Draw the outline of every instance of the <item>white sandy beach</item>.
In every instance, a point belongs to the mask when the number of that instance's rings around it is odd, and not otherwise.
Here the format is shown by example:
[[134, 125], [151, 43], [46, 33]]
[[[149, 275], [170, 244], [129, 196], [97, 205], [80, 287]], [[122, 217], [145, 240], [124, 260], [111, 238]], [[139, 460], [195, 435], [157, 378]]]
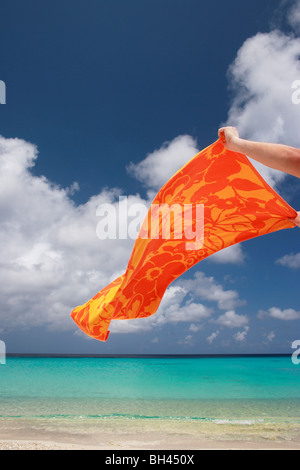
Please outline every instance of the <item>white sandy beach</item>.
[[273, 442], [264, 443], [260, 442], [246, 442], [242, 443], [238, 441], [229, 441], [225, 442], [219, 441], [196, 441], [194, 446], [192, 441], [187, 447], [176, 447], [178, 442], [168, 441], [168, 446], [154, 446], [142, 447], [132, 444], [131, 446], [124, 444], [126, 443], [103, 446], [85, 446], [77, 444], [53, 442], [49, 441], [29, 440], [0, 440], [0, 450], [120, 450], [118, 451], [127, 450], [185, 450], [189, 449], [198, 450], [300, 450], [300, 444], [291, 443], [287, 442], [283, 443]]
[[249, 425], [241, 426], [206, 423], [172, 423], [158, 420], [144, 423], [136, 422], [127, 423], [123, 420], [103, 420], [75, 423], [43, 420], [17, 421], [11, 418], [0, 420], [0, 450], [180, 450], [241, 449], [300, 450], [300, 429], [289, 429], [285, 425], [265, 426]]

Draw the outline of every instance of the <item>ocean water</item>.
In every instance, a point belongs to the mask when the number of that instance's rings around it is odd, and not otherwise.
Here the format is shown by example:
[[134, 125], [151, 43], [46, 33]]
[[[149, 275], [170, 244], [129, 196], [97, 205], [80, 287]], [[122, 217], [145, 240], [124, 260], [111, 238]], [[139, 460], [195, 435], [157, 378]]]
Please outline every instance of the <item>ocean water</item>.
[[33, 419], [69, 421], [110, 420], [116, 419], [140, 421], [151, 420], [162, 420], [170, 422], [212, 422], [216, 424], [228, 424], [253, 425], [279, 423], [296, 426], [300, 425], [300, 367], [292, 363], [291, 357], [216, 357], [212, 358], [162, 357], [152, 358], [40, 357], [7, 357], [5, 365], [0, 365], [0, 419]]

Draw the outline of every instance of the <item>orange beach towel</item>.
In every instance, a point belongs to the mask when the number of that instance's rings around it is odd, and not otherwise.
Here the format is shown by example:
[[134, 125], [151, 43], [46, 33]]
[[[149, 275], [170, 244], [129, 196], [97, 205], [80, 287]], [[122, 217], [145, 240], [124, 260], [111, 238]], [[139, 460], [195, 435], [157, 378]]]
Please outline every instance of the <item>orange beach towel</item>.
[[[264, 180], [256, 170], [245, 155], [227, 150], [220, 139], [200, 152], [176, 173], [160, 190], [156, 196], [142, 225], [132, 251], [125, 273], [116, 279], [83, 305], [75, 308], [70, 315], [80, 329], [90, 336], [105, 342], [109, 334], [108, 330], [111, 320], [133, 319], [147, 317], [155, 313], [168, 286], [178, 277], [201, 260], [225, 248], [243, 241], [282, 229], [295, 227], [287, 218], [295, 218], [297, 214]], [[170, 208], [161, 217], [159, 208]], [[170, 231], [166, 230], [167, 221], [170, 225]]]

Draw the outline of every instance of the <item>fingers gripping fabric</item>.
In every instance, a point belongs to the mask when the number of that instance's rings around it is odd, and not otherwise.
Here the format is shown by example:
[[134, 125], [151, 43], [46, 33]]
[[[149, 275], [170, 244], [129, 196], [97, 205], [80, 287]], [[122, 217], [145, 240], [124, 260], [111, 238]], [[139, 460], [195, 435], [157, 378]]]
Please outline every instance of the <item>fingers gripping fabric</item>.
[[[105, 342], [109, 334], [108, 328], [111, 320], [133, 319], [147, 317], [155, 313], [168, 286], [181, 275], [201, 260], [225, 248], [252, 238], [294, 226], [292, 222], [286, 219], [296, 217], [297, 213], [266, 183], [245, 155], [227, 150], [219, 140], [200, 152], [176, 173], [160, 190], [156, 196], [142, 225], [132, 251], [125, 273], [116, 279], [83, 305], [76, 307], [70, 315], [79, 328], [90, 336]], [[169, 223], [169, 234], [166, 229]]]

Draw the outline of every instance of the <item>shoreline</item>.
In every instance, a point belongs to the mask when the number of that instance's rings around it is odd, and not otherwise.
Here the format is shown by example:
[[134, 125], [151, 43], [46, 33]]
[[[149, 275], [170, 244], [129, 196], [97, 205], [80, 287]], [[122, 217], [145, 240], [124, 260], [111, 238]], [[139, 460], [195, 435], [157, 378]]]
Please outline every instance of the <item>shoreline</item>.
[[121, 451], [134, 450], [138, 451], [147, 450], [235, 450], [300, 450], [300, 425], [267, 423], [251, 425], [247, 425], [204, 423], [188, 423], [170, 422], [166, 420], [148, 421], [134, 421], [122, 419], [105, 419], [82, 420], [78, 421], [62, 419], [46, 419], [0, 418], [0, 450], [84, 450]]

